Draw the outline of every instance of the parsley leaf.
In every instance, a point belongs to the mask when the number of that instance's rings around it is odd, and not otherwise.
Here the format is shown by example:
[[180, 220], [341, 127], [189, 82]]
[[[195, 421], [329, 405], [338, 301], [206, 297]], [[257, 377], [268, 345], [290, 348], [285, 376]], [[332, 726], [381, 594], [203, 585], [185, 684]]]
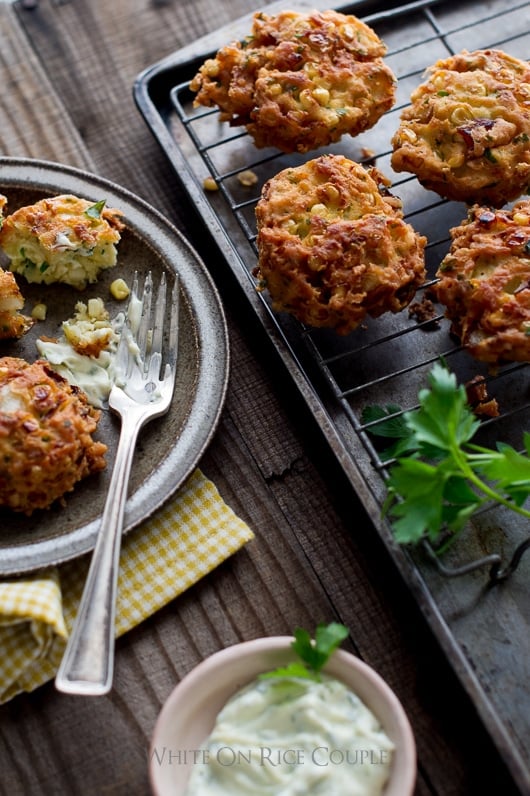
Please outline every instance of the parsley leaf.
[[[396, 459], [389, 469], [388, 492], [382, 511], [391, 518], [396, 539], [400, 543], [416, 543], [425, 538], [436, 543], [448, 531], [454, 536], [462, 529], [477, 510], [489, 504], [500, 504], [530, 520], [530, 510], [523, 507], [530, 494], [530, 433], [524, 432], [524, 452], [520, 453], [511, 446], [499, 441], [494, 449], [478, 446], [472, 441], [481, 424], [468, 404], [465, 386], [457, 384], [456, 376], [441, 364], [436, 364], [429, 375], [429, 387], [419, 391], [419, 408], [403, 413]], [[372, 408], [370, 413], [374, 419], [383, 412]], [[387, 437], [396, 436], [391, 425]]]
[[320, 672], [333, 652], [349, 634], [348, 628], [339, 623], [331, 623], [327, 625], [319, 624], [316, 629], [314, 641], [305, 629], [297, 628], [294, 633], [294, 640], [291, 646], [301, 660], [259, 675], [261, 680], [276, 677], [298, 677], [315, 680], [320, 680]]
[[368, 424], [372, 423], [376, 424], [369, 431], [375, 435], [387, 438], [401, 438], [407, 435], [407, 427], [401, 415], [401, 407], [393, 404], [389, 404], [383, 407], [379, 406], [369, 406], [364, 409], [362, 413], [362, 420], [364, 424]]
[[443, 366], [438, 364], [433, 367], [430, 377], [431, 388], [420, 390], [419, 397], [420, 409], [406, 414], [405, 423], [414, 436], [415, 445], [420, 449], [426, 446], [440, 449], [442, 451], [451, 451], [455, 445], [459, 446], [471, 439], [480, 424], [467, 403], [467, 395], [463, 385], [457, 386], [455, 376]]
[[86, 209], [83, 213], [90, 218], [94, 218], [97, 219], [101, 218], [101, 215], [106, 203], [106, 200], [100, 200]]
[[371, 435], [385, 439], [395, 439], [398, 441], [378, 452], [382, 461], [387, 461], [396, 457], [407, 449], [409, 433], [401, 408], [397, 405], [389, 404], [383, 407], [379, 406], [369, 406], [364, 409], [362, 413], [362, 422], [368, 427], [368, 431]]

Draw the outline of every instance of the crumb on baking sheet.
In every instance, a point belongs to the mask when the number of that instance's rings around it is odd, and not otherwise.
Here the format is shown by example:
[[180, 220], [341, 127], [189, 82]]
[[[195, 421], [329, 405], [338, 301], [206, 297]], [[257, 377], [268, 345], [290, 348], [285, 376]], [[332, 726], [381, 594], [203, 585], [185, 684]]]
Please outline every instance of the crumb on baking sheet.
[[439, 327], [439, 323], [438, 314], [434, 303], [428, 296], [424, 295], [421, 300], [413, 302], [409, 305], [408, 310], [409, 317], [415, 319], [420, 325], [421, 323], [423, 329], [432, 330]]
[[211, 177], [206, 177], [203, 181], [203, 186], [204, 190], [212, 192], [219, 190], [219, 187], [217, 183], [214, 178], [210, 176]]
[[256, 174], [252, 170], [248, 169], [243, 171], [238, 174], [237, 178], [240, 184], [246, 187], [250, 187], [258, 183], [258, 178]]

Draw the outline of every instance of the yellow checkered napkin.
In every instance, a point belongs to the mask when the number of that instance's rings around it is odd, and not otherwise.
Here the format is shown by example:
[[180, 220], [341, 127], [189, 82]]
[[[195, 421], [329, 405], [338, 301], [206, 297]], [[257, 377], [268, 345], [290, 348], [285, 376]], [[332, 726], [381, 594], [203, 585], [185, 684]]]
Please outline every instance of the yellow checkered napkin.
[[[223, 501], [216, 487], [197, 469], [176, 496], [160, 509], [146, 522], [124, 537], [121, 554], [117, 604], [116, 635], [121, 635], [161, 608], [217, 566], [253, 537], [252, 531]], [[0, 703], [5, 702], [22, 691], [31, 691], [55, 676], [65, 648], [68, 630], [73, 624], [89, 564], [90, 555], [58, 566], [0, 583]]]

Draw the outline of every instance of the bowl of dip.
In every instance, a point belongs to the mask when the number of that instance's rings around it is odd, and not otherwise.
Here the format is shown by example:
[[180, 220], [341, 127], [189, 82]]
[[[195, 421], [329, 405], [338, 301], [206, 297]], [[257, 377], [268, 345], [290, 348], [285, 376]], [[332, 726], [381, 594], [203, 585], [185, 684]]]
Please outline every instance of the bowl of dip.
[[167, 698], [155, 725], [149, 753], [149, 772], [151, 787], [155, 796], [256, 796], [278, 792], [287, 796], [312, 792], [340, 796], [354, 792], [364, 796], [412, 796], [416, 779], [416, 754], [414, 738], [406, 713], [393, 691], [375, 671], [357, 657], [343, 650], [335, 650], [324, 667], [320, 681], [289, 677], [259, 678], [263, 674], [297, 660], [291, 636], [258, 639], [231, 646], [212, 655], [187, 674]]

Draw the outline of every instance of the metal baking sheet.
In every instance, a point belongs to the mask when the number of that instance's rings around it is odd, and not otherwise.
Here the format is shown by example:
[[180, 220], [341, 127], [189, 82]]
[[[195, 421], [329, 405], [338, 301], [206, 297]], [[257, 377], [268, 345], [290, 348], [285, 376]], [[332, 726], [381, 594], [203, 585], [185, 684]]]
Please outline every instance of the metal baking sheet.
[[[483, 512], [438, 564], [426, 548], [411, 550], [398, 546], [380, 510], [386, 493], [384, 466], [360, 417], [364, 406], [375, 403], [412, 407], [433, 363], [443, 356], [462, 383], [479, 374], [486, 378], [490, 397], [498, 399], [502, 416], [483, 423], [481, 441], [490, 445], [499, 439], [521, 447], [521, 430], [527, 426], [530, 397], [528, 365], [509, 365], [492, 374], [456, 345], [441, 311], [436, 324], [418, 322], [406, 312], [369, 321], [344, 339], [329, 331], [305, 328], [287, 316], [272, 313], [267, 294], [257, 292], [252, 270], [256, 262], [254, 208], [264, 181], [283, 168], [320, 153], [293, 156], [256, 148], [244, 131], [219, 122], [215, 109], [194, 109], [188, 85], [201, 63], [229, 41], [243, 37], [250, 30], [251, 14], [151, 66], [138, 77], [133, 90], [139, 110], [162, 147], [210, 235], [307, 404], [431, 626], [454, 669], [469, 694], [521, 791], [530, 793], [530, 602], [529, 598], [530, 552], [521, 556], [508, 579], [494, 584], [491, 573], [509, 569], [515, 551], [528, 540], [530, 527], [500, 511]], [[393, 174], [390, 164], [390, 139], [413, 88], [421, 82], [425, 69], [437, 59], [465, 49], [496, 47], [522, 59], [530, 54], [530, 4], [498, 0], [454, 3], [422, 0], [404, 5], [364, 1], [335, 7], [340, 11], [354, 14], [372, 26], [388, 45], [387, 61], [398, 78], [397, 104], [371, 130], [326, 149], [362, 162], [372, 158], [393, 183], [392, 191], [402, 199], [407, 220], [429, 240], [426, 252], [429, 279], [433, 276], [448, 246], [450, 227], [461, 222], [466, 213], [465, 205], [445, 201], [425, 190], [409, 175]], [[249, 168], [259, 177], [256, 186], [242, 186], [237, 175]], [[204, 191], [203, 180], [212, 175], [220, 186], [217, 192]], [[289, 8], [329, 8], [328, 3], [290, 3]], [[285, 4], [276, 3], [264, 9], [269, 12], [281, 10]]]

